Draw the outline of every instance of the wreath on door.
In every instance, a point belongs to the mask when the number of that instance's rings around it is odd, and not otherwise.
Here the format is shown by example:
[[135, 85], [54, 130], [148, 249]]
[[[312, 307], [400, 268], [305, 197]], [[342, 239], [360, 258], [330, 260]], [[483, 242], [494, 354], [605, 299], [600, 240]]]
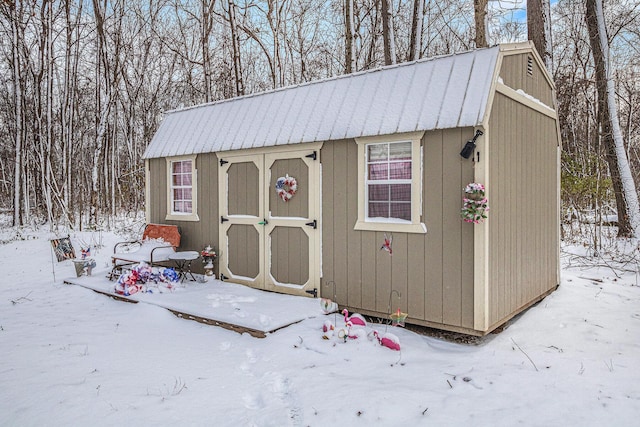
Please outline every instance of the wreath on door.
[[275, 186], [276, 192], [281, 199], [285, 202], [288, 202], [295, 194], [297, 190], [297, 180], [287, 174], [285, 177], [279, 177], [276, 182]]

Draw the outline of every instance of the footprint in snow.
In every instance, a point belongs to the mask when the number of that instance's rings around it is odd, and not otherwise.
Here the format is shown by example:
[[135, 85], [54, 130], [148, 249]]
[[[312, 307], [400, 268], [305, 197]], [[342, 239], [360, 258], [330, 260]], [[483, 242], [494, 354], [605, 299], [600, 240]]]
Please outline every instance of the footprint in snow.
[[249, 393], [244, 395], [243, 400], [244, 404], [247, 409], [251, 409], [255, 410], [263, 408], [265, 407], [264, 401], [261, 395], [253, 394], [249, 394]]
[[271, 324], [272, 318], [269, 316], [263, 314], [259, 316], [259, 321], [262, 326], [267, 326]]
[[252, 364], [257, 362], [257, 357], [253, 350], [250, 349], [246, 351], [247, 362], [252, 363]]
[[248, 363], [244, 362], [240, 364], [239, 369], [244, 373], [251, 377], [252, 376], [254, 376], [252, 371], [251, 370], [251, 365]]
[[226, 351], [230, 349], [231, 347], [231, 343], [227, 341], [228, 342], [223, 342], [219, 344], [219, 349], [223, 351]]
[[251, 349], [247, 349], [245, 353], [246, 358], [245, 362], [241, 363], [239, 367], [241, 371], [250, 376], [254, 376], [254, 373], [252, 371], [252, 365], [256, 363], [258, 359], [255, 353]]
[[292, 386], [290, 379], [276, 374], [273, 380], [272, 390], [274, 394], [279, 397], [279, 398], [287, 408], [289, 419], [292, 420], [294, 426], [303, 425], [303, 411], [297, 400], [295, 391]]

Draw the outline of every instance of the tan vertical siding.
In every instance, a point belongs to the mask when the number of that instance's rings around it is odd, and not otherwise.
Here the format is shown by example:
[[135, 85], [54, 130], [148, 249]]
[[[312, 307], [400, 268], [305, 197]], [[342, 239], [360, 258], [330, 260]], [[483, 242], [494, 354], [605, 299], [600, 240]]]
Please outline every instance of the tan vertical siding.
[[543, 72], [535, 60], [532, 60], [532, 73], [530, 76], [527, 71], [528, 63], [528, 57], [533, 58], [533, 54], [523, 53], [521, 54], [505, 55], [502, 62], [502, 66], [499, 74], [506, 85], [516, 90], [521, 89], [550, 107], [554, 105], [553, 97], [550, 86], [545, 77]]
[[150, 208], [150, 223], [164, 223], [167, 210], [167, 166], [166, 161], [163, 157], [158, 159], [149, 159], [150, 178], [149, 182], [151, 187], [149, 192], [151, 199], [149, 204]]
[[407, 244], [408, 248], [407, 259], [408, 264], [417, 267], [408, 269], [407, 274], [407, 290], [406, 294], [408, 311], [413, 317], [425, 320], [426, 306], [426, 296], [427, 288], [425, 285], [425, 271], [426, 261], [424, 257], [425, 240], [423, 235], [409, 234]]
[[322, 216], [333, 222], [334, 234], [333, 238], [334, 242], [334, 250], [332, 251], [333, 261], [334, 276], [336, 280], [337, 293], [339, 301], [348, 301], [348, 289], [346, 281], [348, 272], [348, 254], [346, 252], [348, 231], [350, 227], [351, 220], [348, 216], [347, 208], [348, 206], [348, 191], [349, 187], [353, 188], [347, 181], [347, 164], [349, 144], [339, 143], [335, 144], [334, 162], [337, 164], [333, 169], [333, 181], [335, 185], [333, 188], [333, 212], [324, 211]]
[[[390, 260], [392, 265], [391, 272], [391, 279], [392, 289], [398, 291], [401, 295], [394, 294], [389, 307], [390, 311], [392, 312], [398, 309], [407, 307], [408, 299], [408, 273], [410, 266], [408, 259], [409, 248], [408, 247], [408, 233], [395, 233], [393, 241], [393, 255]], [[387, 306], [390, 304], [387, 301]]]
[[490, 123], [491, 137], [490, 177], [487, 186], [490, 207], [489, 264], [489, 274], [490, 324], [495, 324], [510, 316], [556, 286], [557, 252], [557, 146], [556, 121], [497, 92], [494, 100]]
[[[352, 306], [362, 306], [363, 302], [363, 287], [365, 272], [363, 271], [364, 267], [360, 260], [364, 246], [368, 243], [362, 239], [366, 235], [373, 236], [373, 232], [367, 234], [353, 235], [347, 242], [347, 283], [353, 283], [354, 286], [348, 286], [348, 300]], [[358, 207], [357, 197], [348, 197], [346, 209], [347, 217], [346, 228], [353, 228], [355, 222], [352, 220], [357, 217]], [[346, 167], [346, 185], [357, 189], [357, 175], [358, 171], [357, 167]], [[356, 144], [347, 144], [347, 165], [354, 164], [357, 160], [358, 153]], [[369, 259], [373, 259], [372, 253], [371, 255]], [[374, 238], [370, 236], [370, 241]], [[372, 268], [368, 266], [365, 268]]]
[[[442, 251], [443, 255], [443, 324], [461, 325], [461, 311], [462, 289], [461, 276], [462, 264], [461, 251], [462, 223], [458, 214], [457, 221], [443, 221], [442, 225], [443, 235]], [[443, 168], [442, 182], [443, 186], [443, 196], [441, 200], [444, 218], [447, 212], [455, 213], [459, 211], [461, 204], [462, 184], [460, 168], [447, 167], [460, 162], [459, 145], [455, 144], [443, 143], [442, 165], [448, 165]], [[445, 141], [449, 142], [446, 137], [449, 134], [457, 132], [459, 140], [459, 129], [445, 130]], [[471, 228], [468, 223], [466, 228]]]
[[[215, 245], [218, 240], [218, 225], [219, 219], [217, 198], [218, 194], [218, 160], [215, 154], [199, 154], [196, 159], [198, 186], [197, 190], [198, 198], [198, 215], [200, 220], [195, 222], [166, 220], [167, 208], [167, 182], [166, 159], [162, 158], [149, 160], [150, 174], [150, 213], [149, 218], [152, 223], [174, 224], [179, 226], [182, 234], [180, 250], [194, 250], [199, 251], [207, 244]], [[202, 273], [201, 263], [195, 262], [192, 267], [194, 271]]]
[[443, 164], [443, 150], [444, 142], [442, 131], [427, 135], [428, 143], [423, 145], [424, 178], [423, 183], [423, 219], [427, 228], [427, 236], [422, 236], [424, 250], [421, 254], [424, 267], [423, 277], [416, 285], [425, 289], [425, 298], [424, 305], [425, 309], [424, 320], [439, 323], [443, 323], [443, 267], [444, 259], [443, 252], [444, 230], [442, 225], [444, 220], [442, 205], [443, 197], [443, 174], [445, 168]]
[[[338, 303], [363, 312], [385, 316], [389, 310], [394, 311], [399, 308], [407, 312], [414, 323], [437, 324], [458, 328], [473, 328], [473, 226], [462, 222], [459, 215], [463, 187], [473, 179], [473, 162], [460, 158], [459, 153], [464, 144], [473, 134], [473, 130], [469, 128], [429, 132], [423, 138], [424, 167], [423, 178], [423, 217], [428, 229], [427, 234], [393, 233], [393, 256], [380, 250], [385, 233], [369, 231], [355, 231], [354, 226], [357, 219], [357, 145], [353, 140], [335, 141], [324, 144], [321, 153], [322, 164], [323, 242], [323, 283], [336, 282]], [[323, 285], [322, 294], [331, 298], [332, 288]]]
[[[462, 203], [463, 187], [474, 181], [474, 176], [473, 163], [468, 160], [463, 159], [458, 155], [464, 144], [469, 137], [465, 130], [459, 130], [461, 143], [455, 151], [458, 156], [457, 161], [461, 163], [460, 172], [460, 185], [458, 189], [457, 206], [452, 205], [450, 209], [458, 213], [458, 220], [461, 228], [460, 233], [460, 246], [461, 258], [460, 262], [461, 312], [461, 318], [460, 322], [462, 327], [471, 329], [474, 325], [474, 225], [461, 221], [459, 216]], [[452, 140], [452, 150], [455, 145]], [[458, 135], [454, 134], [453, 139]], [[455, 195], [450, 197], [455, 199]]]

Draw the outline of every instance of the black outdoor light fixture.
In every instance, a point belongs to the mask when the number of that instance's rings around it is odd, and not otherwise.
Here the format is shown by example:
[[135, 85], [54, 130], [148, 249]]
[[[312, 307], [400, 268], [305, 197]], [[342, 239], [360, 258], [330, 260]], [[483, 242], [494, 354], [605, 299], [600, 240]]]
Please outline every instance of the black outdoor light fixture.
[[464, 147], [460, 153], [460, 154], [463, 158], [467, 159], [472, 155], [474, 148], [475, 150], [476, 145], [475, 140], [484, 133], [480, 130], [476, 130], [476, 132], [474, 136], [471, 140], [467, 141]]

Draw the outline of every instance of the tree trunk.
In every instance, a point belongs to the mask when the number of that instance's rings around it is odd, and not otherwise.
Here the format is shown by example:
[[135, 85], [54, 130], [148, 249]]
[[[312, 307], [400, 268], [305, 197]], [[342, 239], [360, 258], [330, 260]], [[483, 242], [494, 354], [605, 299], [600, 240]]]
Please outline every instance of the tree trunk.
[[347, 75], [356, 71], [356, 62], [354, 46], [355, 39], [354, 24], [354, 17], [353, 0], [345, 0], [345, 72]]
[[284, 86], [284, 73], [282, 56], [280, 35], [282, 20], [282, 12], [284, 5], [277, 0], [268, 0], [267, 20], [272, 33], [273, 64], [274, 74], [273, 89]]
[[238, 96], [244, 95], [245, 91], [242, 73], [242, 69], [240, 51], [240, 46], [239, 35], [236, 22], [236, 6], [233, 0], [229, 0], [229, 19], [232, 43], [233, 58], [236, 94]]
[[409, 61], [420, 60], [422, 48], [422, 33], [424, 4], [424, 0], [414, 0], [413, 6], [412, 21], [409, 52]]
[[640, 237], [640, 207], [636, 189], [626, 154], [618, 116], [617, 106], [615, 102], [615, 91], [609, 55], [609, 43], [605, 25], [602, 0], [586, 0], [586, 18], [592, 52], [596, 70], [596, 82], [598, 97], [598, 116], [600, 123], [601, 138], [605, 148], [607, 161], [610, 171], [615, 196], [618, 215], [618, 237]]
[[66, 32], [64, 84], [63, 85], [63, 97], [61, 101], [61, 115], [60, 119], [61, 129], [60, 139], [62, 146], [62, 174], [61, 204], [66, 216], [67, 224], [73, 224], [75, 209], [71, 210], [69, 206], [74, 206], [73, 199], [73, 191], [74, 183], [78, 181], [73, 179], [73, 159], [74, 131], [77, 115], [78, 92], [77, 88], [78, 80], [78, 70], [80, 54], [80, 25], [82, 13], [83, 2], [78, 3], [75, 19], [72, 19], [71, 10], [71, 0], [65, 0], [64, 4]]
[[91, 173], [91, 182], [89, 216], [89, 226], [94, 227], [97, 225], [98, 213], [100, 207], [99, 186], [100, 163], [103, 153], [107, 128], [108, 120], [113, 100], [110, 67], [111, 62], [108, 57], [106, 35], [104, 26], [106, 5], [100, 5], [98, 0], [93, 0], [93, 6], [96, 23], [97, 43], [96, 92], [96, 104], [97, 110], [95, 140]]
[[22, 210], [23, 206], [22, 202], [23, 174], [23, 160], [22, 156], [23, 148], [23, 129], [24, 125], [22, 111], [22, 83], [20, 53], [20, 48], [22, 37], [19, 27], [21, 20], [21, 14], [18, 10], [18, 5], [14, 2], [11, 6], [11, 16], [10, 16], [12, 35], [13, 77], [13, 90], [15, 121], [15, 132], [14, 136], [15, 152], [14, 170], [15, 174], [13, 190], [14, 193], [13, 226], [23, 226], [23, 221]]
[[53, 120], [53, 82], [54, 78], [53, 74], [54, 70], [53, 33], [53, 2], [46, 2], [47, 9], [46, 22], [46, 55], [44, 55], [46, 67], [46, 122], [47, 126], [46, 131], [46, 156], [43, 166], [44, 172], [43, 189], [45, 198], [45, 202], [50, 230], [53, 230], [54, 217], [52, 196], [53, 186], [53, 175], [51, 158], [52, 154], [53, 140], [53, 129], [54, 125]]
[[474, 0], [474, 7], [475, 29], [475, 42], [476, 48], [484, 48], [489, 46], [488, 41], [488, 25], [487, 21], [488, 17], [488, 0]]
[[215, 4], [215, 0], [201, 0], [201, 20], [200, 24], [201, 36], [202, 61], [204, 85], [205, 102], [212, 102], [211, 85], [212, 87], [211, 78], [212, 71], [211, 56], [209, 45], [209, 40], [213, 25], [213, 8]]
[[383, 26], [383, 33], [384, 51], [385, 65], [391, 65], [396, 63], [396, 50], [393, 23], [393, 17], [391, 8], [392, 0], [381, 0], [381, 10]]
[[527, 0], [527, 17], [528, 39], [533, 41], [535, 47], [542, 58], [548, 71], [552, 73], [553, 64], [552, 63], [552, 39], [551, 28], [550, 5], [549, 0]]

